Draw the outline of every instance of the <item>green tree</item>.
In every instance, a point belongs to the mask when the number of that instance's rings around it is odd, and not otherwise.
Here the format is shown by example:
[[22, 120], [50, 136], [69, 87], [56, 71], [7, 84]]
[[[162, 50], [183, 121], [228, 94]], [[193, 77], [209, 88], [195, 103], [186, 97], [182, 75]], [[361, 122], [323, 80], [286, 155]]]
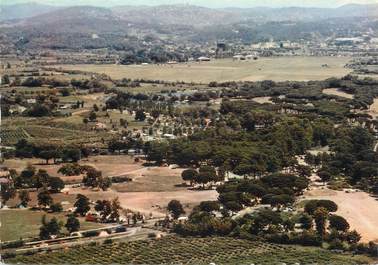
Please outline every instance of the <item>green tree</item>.
[[39, 192], [37, 196], [38, 202], [39, 205], [45, 207], [50, 206], [53, 202], [53, 200], [51, 196], [49, 191], [45, 188]]
[[2, 183], [0, 187], [1, 189], [0, 191], [2, 203], [4, 204], [9, 200], [15, 197], [16, 193], [16, 189], [14, 187], [11, 183]]
[[174, 219], [178, 219], [179, 216], [183, 214], [185, 214], [185, 212], [181, 203], [177, 200], [171, 200], [168, 204], [167, 210], [168, 208], [168, 210], [172, 215]]
[[25, 190], [20, 190], [19, 193], [20, 205], [24, 206], [22, 207], [27, 207], [29, 202], [31, 201], [31, 200], [30, 196], [29, 191]]
[[329, 218], [329, 222], [330, 228], [345, 232], [348, 231], [350, 226], [346, 219], [340, 216], [336, 215], [331, 215]]
[[313, 217], [310, 215], [306, 213], [303, 213], [300, 218], [299, 221], [300, 223], [302, 228], [308, 230], [312, 229], [313, 225]]
[[56, 157], [56, 151], [54, 150], [44, 150], [42, 151], [37, 155], [41, 158], [46, 160], [46, 164], [48, 164], [50, 159], [52, 159]]
[[219, 211], [220, 209], [220, 205], [218, 201], [202, 201], [199, 206], [200, 210], [203, 211], [208, 212]]
[[99, 181], [99, 188], [100, 188], [104, 191], [106, 191], [112, 184], [112, 182], [110, 178], [108, 177], [100, 177], [98, 183]]
[[75, 212], [76, 213], [82, 215], [80, 216], [85, 216], [86, 214], [90, 209], [90, 203], [89, 198], [81, 194], [78, 194], [76, 197], [76, 202], [74, 203], [74, 207], [76, 207]]
[[95, 169], [88, 169], [86, 175], [83, 179], [83, 184], [88, 187], [98, 187], [99, 185], [99, 180], [102, 176], [102, 172]]
[[40, 228], [40, 233], [39, 235], [42, 240], [50, 239], [52, 235], [59, 235], [62, 224], [58, 222], [58, 221], [55, 216], [49, 221], [46, 220], [46, 215], [43, 215], [42, 220], [42, 225]]
[[49, 184], [51, 192], [60, 192], [63, 188], [64, 190], [65, 185], [62, 179], [58, 177], [51, 177], [49, 180]]
[[58, 202], [56, 203], [54, 203], [50, 205], [50, 208], [52, 212], [62, 212], [63, 210], [62, 204]]
[[91, 122], [96, 121], [97, 117], [96, 113], [93, 111], [92, 111], [89, 116], [89, 118], [88, 116], [89, 121], [93, 121]]
[[135, 114], [135, 120], [138, 121], [144, 121], [146, 118], [146, 116], [143, 110], [137, 110]]
[[65, 226], [67, 230], [71, 233], [79, 230], [80, 228], [80, 223], [78, 219], [73, 215], [71, 213], [67, 219]]
[[189, 181], [191, 186], [198, 176], [198, 172], [194, 169], [187, 169], [183, 171], [181, 175], [183, 180], [185, 181]]
[[314, 218], [316, 226], [316, 229], [319, 235], [323, 237], [325, 235], [326, 229], [326, 222], [329, 214], [327, 209], [323, 207], [320, 207], [316, 209], [314, 213]]
[[10, 83], [9, 75], [6, 74], [2, 76], [1, 83], [5, 85], [7, 84], [11, 84]]
[[111, 203], [111, 214], [110, 212], [109, 220], [112, 222], [118, 222], [120, 217], [120, 216], [119, 212], [122, 208], [119, 201], [118, 197], [114, 199], [113, 199]]
[[108, 221], [108, 219], [112, 212], [112, 204], [110, 201], [106, 200], [99, 200], [96, 202], [95, 209], [96, 211], [100, 212], [101, 220], [104, 222]]

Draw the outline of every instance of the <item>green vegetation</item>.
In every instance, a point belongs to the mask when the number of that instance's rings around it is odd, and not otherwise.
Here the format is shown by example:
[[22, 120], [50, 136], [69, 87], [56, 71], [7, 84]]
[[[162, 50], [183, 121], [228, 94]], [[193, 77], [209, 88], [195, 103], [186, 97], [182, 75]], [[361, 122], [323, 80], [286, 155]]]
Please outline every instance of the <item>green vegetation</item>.
[[[37, 238], [39, 234], [40, 230], [42, 216], [46, 214], [48, 220], [49, 219], [56, 217], [60, 222], [65, 223], [67, 218], [65, 217], [65, 213], [47, 213], [43, 211], [35, 211], [23, 209], [11, 209], [9, 210], [4, 210], [0, 211], [0, 217], [2, 224], [0, 231], [0, 236], [2, 241], [6, 241], [17, 240], [21, 238]], [[98, 228], [103, 225], [97, 223], [91, 222], [85, 222], [84, 219], [80, 219], [81, 230]], [[65, 232], [65, 229], [62, 230]]]
[[56, 264], [60, 263], [81, 264], [108, 264], [112, 263], [153, 264], [168, 264], [172, 263], [189, 264], [208, 264], [212, 262], [219, 264], [249, 264], [253, 263], [262, 264], [274, 264], [279, 262], [308, 264], [312, 263], [323, 264], [361, 264], [370, 262], [368, 258], [361, 256], [341, 255], [332, 253], [328, 251], [307, 247], [284, 246], [266, 243], [260, 241], [237, 239], [227, 237], [205, 238], [191, 238], [167, 237], [160, 240], [150, 241], [140, 241], [120, 243], [106, 244], [99, 246], [84, 246], [71, 248], [66, 251], [52, 252], [47, 254], [21, 255], [6, 260], [7, 264], [21, 263], [36, 264]]

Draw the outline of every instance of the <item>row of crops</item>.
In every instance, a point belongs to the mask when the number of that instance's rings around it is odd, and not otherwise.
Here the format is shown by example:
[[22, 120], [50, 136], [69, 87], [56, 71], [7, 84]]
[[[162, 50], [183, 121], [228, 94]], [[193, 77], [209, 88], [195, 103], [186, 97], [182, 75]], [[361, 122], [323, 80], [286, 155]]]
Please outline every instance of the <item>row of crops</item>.
[[104, 136], [100, 134], [94, 132], [90, 132], [74, 130], [57, 128], [53, 127], [43, 126], [26, 126], [25, 129], [29, 135], [33, 137], [35, 140], [42, 141], [47, 141], [51, 143], [72, 144], [85, 144], [96, 143], [100, 142]]
[[290, 246], [284, 246], [254, 241], [224, 237], [204, 238], [191, 238], [171, 237], [172, 236], [157, 240], [124, 242], [91, 246], [90, 245], [56, 251], [49, 253], [42, 253], [30, 255], [20, 255], [6, 260], [7, 264], [21, 263], [28, 264], [109, 264], [113, 263], [132, 264], [208, 264], [213, 262], [217, 264], [276, 264], [283, 263], [292, 264], [296, 263], [305, 264], [350, 264], [367, 263], [366, 257], [335, 254], [329, 251], [313, 248], [309, 248]]
[[27, 126], [11, 127], [5, 127], [0, 130], [1, 143], [4, 145], [13, 145], [22, 139], [26, 139], [32, 141], [36, 141], [39, 143], [44, 143], [42, 142], [57, 144], [90, 144], [97, 143], [101, 144], [102, 140], [110, 137], [101, 133], [89, 132], [57, 128], [45, 126], [31, 125], [33, 126], [25, 125]]
[[22, 139], [26, 139], [30, 138], [30, 135], [22, 128], [3, 128], [0, 130], [0, 134], [1, 142], [3, 145], [12, 145], [18, 142], [18, 141]]

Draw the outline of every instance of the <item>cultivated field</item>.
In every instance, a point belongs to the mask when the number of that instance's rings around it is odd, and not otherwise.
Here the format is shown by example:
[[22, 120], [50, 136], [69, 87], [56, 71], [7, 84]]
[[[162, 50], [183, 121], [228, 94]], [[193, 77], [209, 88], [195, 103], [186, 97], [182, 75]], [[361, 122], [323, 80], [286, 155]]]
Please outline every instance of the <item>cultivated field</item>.
[[335, 254], [329, 251], [322, 250], [318, 248], [276, 245], [258, 241], [253, 241], [226, 237], [204, 238], [191, 238], [169, 237], [169, 236], [159, 240], [147, 241], [124, 242], [109, 244], [105, 244], [98, 246], [84, 246], [67, 249], [63, 251], [42, 254], [26, 255], [24, 256], [20, 255], [12, 259], [6, 260], [7, 264], [21, 263], [26, 264], [60, 264], [64, 263], [71, 264], [208, 264], [212, 263], [221, 264], [281, 264], [285, 263], [292, 264], [296, 263], [305, 264], [362, 264], [371, 262], [368, 257]]
[[[133, 65], [129, 66], [121, 65], [59, 65], [54, 67], [72, 70], [80, 70], [100, 73], [104, 73], [115, 79], [129, 78], [136, 79], [146, 79], [193, 82], [228, 81], [233, 80], [246, 81], [273, 80], [277, 81], [296, 80], [300, 81], [311, 80], [322, 80], [331, 77], [340, 77], [345, 75], [351, 71], [343, 66], [351, 59], [344, 57], [271, 57], [267, 58], [259, 58], [258, 60], [242, 61], [234, 61], [231, 59], [224, 59], [214, 60], [210, 62], [193, 62], [185, 64], [167, 65]], [[322, 65], [328, 65], [328, 67], [322, 67]]]

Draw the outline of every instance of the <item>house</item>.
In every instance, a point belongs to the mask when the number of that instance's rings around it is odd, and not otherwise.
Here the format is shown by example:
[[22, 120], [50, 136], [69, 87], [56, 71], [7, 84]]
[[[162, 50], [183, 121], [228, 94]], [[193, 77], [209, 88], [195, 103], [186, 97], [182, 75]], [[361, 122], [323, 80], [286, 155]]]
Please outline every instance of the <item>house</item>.
[[9, 110], [9, 113], [12, 114], [21, 114], [25, 111], [26, 111], [27, 108], [22, 106], [16, 105], [12, 106], [11, 106]]
[[176, 139], [176, 136], [175, 135], [166, 133], [167, 134], [163, 134], [163, 137], [167, 139], [172, 139], [170, 140], [175, 139]]
[[25, 101], [29, 104], [35, 104], [36, 103], [36, 99], [32, 98], [33, 99], [28, 99]]
[[99, 130], [106, 130], [107, 128], [106, 124], [98, 122], [98, 123], [95, 124], [94, 129]]

